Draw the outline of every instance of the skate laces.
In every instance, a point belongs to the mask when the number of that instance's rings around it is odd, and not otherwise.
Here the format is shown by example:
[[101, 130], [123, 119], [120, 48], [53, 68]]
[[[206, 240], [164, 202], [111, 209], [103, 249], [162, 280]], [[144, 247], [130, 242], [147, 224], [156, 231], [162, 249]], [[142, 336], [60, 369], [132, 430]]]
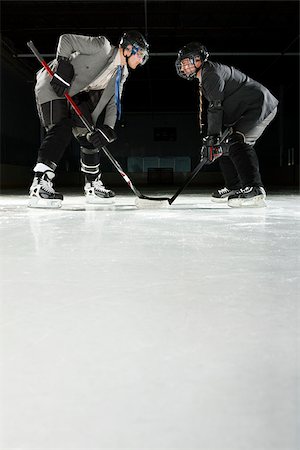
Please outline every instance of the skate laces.
[[248, 194], [253, 193], [255, 195], [263, 195], [265, 198], [266, 194], [266, 193], [263, 187], [259, 186], [248, 186], [244, 188], [241, 193], [244, 194]]
[[223, 188], [218, 191], [220, 195], [223, 195], [228, 193], [229, 191], [230, 193], [229, 189], [228, 189], [225, 187]]
[[100, 178], [99, 176], [96, 180], [92, 181], [92, 185], [95, 189], [96, 190], [103, 192], [106, 192], [107, 190], [103, 184], [103, 183]]
[[242, 193], [246, 193], [244, 194], [250, 193], [253, 189], [253, 187], [246, 186], [246, 187], [240, 190], [241, 192]]
[[53, 184], [52, 182], [46, 173], [45, 173], [39, 178], [38, 176], [38, 184], [40, 184], [43, 190], [51, 194], [52, 194], [55, 192], [53, 188]]

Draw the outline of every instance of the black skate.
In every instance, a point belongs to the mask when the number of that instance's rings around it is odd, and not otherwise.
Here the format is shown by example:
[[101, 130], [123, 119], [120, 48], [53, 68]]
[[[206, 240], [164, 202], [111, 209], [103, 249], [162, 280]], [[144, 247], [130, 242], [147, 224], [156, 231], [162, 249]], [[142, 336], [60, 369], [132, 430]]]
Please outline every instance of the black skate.
[[238, 189], [231, 190], [226, 187], [220, 189], [213, 193], [211, 197], [211, 201], [219, 203], [223, 203], [227, 202], [229, 196], [234, 194], [236, 193]]
[[29, 201], [28, 206], [34, 208], [60, 208], [63, 200], [63, 195], [59, 193], [54, 190], [52, 181], [55, 175], [54, 172], [49, 170], [45, 172], [36, 172], [34, 177], [33, 182], [30, 188], [30, 197]]
[[248, 186], [238, 191], [234, 194], [228, 197], [228, 206], [233, 207], [266, 207], [266, 201], [265, 203], [266, 196], [266, 192], [262, 186]]

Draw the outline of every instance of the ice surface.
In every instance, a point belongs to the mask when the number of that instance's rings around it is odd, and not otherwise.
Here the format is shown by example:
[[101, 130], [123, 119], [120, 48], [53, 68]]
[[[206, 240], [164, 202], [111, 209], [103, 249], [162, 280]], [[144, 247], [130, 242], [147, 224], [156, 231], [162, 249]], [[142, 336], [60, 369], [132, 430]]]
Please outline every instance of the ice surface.
[[295, 450], [300, 448], [299, 433], [299, 346], [297, 342], [299, 326], [299, 232], [300, 207], [298, 194], [268, 195], [268, 208], [243, 210], [211, 203], [208, 194], [182, 194], [169, 209], [142, 210], [136, 209], [134, 195], [118, 195], [115, 206], [85, 205], [82, 195], [68, 195], [61, 210], [28, 209], [26, 195], [4, 195], [0, 196], [1, 249], [1, 450], [87, 450], [118, 449], [143, 450]]

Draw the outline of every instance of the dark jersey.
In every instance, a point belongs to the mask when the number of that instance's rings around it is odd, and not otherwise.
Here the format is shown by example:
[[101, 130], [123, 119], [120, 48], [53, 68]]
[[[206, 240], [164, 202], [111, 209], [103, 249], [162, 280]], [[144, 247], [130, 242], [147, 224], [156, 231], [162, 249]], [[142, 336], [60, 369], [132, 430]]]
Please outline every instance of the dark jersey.
[[208, 135], [218, 135], [222, 130], [222, 128], [234, 125], [236, 130], [243, 132], [247, 132], [266, 118], [278, 105], [278, 100], [271, 94], [269, 90], [240, 71], [233, 67], [209, 61], [207, 61], [203, 64], [202, 71], [202, 81], [203, 95], [209, 101], [208, 114]]

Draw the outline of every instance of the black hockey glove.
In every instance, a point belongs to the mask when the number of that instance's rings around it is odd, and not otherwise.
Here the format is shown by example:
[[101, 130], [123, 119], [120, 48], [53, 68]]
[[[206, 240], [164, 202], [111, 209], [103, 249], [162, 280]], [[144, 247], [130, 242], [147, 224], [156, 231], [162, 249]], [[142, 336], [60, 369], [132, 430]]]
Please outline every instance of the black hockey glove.
[[208, 136], [203, 139], [203, 144], [201, 150], [201, 160], [205, 158], [207, 159], [207, 163], [205, 164], [210, 164], [213, 162], [223, 154], [222, 148], [220, 142], [220, 138], [216, 136]]
[[74, 74], [74, 69], [72, 65], [67, 58], [58, 57], [58, 65], [50, 83], [57, 96], [62, 97], [69, 91]]
[[99, 148], [111, 143], [114, 142], [117, 138], [116, 131], [115, 133], [114, 129], [107, 125], [103, 125], [100, 127], [95, 129], [95, 131], [87, 133], [86, 136], [87, 141], [95, 148]]

